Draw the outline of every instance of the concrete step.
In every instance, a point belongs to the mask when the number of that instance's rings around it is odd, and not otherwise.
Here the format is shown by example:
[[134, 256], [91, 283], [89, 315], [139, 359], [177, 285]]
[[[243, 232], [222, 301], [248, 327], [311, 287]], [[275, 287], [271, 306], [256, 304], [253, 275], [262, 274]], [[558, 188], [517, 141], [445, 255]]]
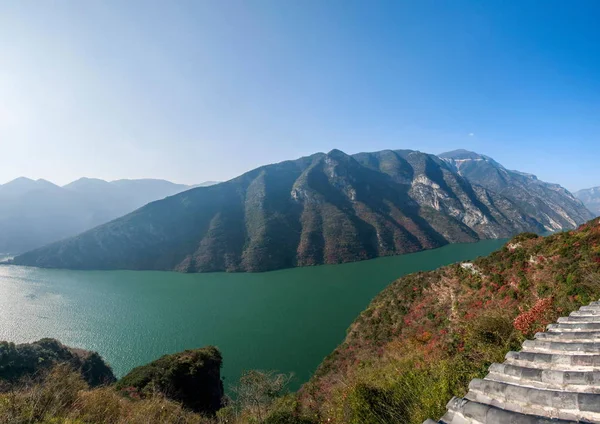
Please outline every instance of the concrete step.
[[560, 323], [600, 323], [600, 316], [569, 316], [567, 317], [562, 317], [558, 318], [557, 322]]
[[588, 316], [586, 317], [593, 316], [600, 316], [600, 308], [594, 308], [596, 309], [591, 309], [574, 311], [569, 314], [569, 316], [574, 317], [581, 317]]
[[551, 419], [541, 416], [523, 414], [508, 410], [501, 409], [492, 405], [482, 403], [468, 399], [455, 397], [447, 404], [448, 413], [442, 417], [442, 422], [449, 424], [575, 424], [577, 421]]
[[547, 327], [547, 331], [552, 332], [591, 332], [596, 331], [600, 332], [600, 323], [581, 323], [571, 323], [549, 324]]
[[590, 303], [592, 304], [581, 306], [579, 309], [579, 311], [600, 311], [600, 304], [594, 303]]
[[477, 402], [483, 403], [522, 414], [542, 416], [548, 418], [556, 418], [571, 421], [585, 420], [595, 422], [600, 422], [600, 394], [578, 393], [547, 390], [526, 387], [488, 380], [474, 379], [470, 384], [466, 398]]
[[522, 352], [534, 352], [558, 354], [568, 354], [591, 355], [600, 355], [600, 342], [565, 342], [537, 340], [526, 340], [523, 344]]
[[593, 332], [595, 331], [564, 332], [560, 332], [556, 331], [554, 332], [550, 332], [536, 333], [535, 338], [537, 340], [553, 341], [568, 342], [593, 342], [597, 341], [600, 342], [600, 331]]
[[540, 369], [508, 364], [501, 364], [495, 363], [490, 366], [488, 374], [485, 379], [528, 387], [549, 390], [557, 390], [582, 393], [600, 393], [600, 371], [568, 371]]
[[521, 366], [540, 369], [568, 371], [600, 371], [600, 356], [588, 355], [556, 354], [533, 352], [511, 352], [507, 352], [505, 364]]

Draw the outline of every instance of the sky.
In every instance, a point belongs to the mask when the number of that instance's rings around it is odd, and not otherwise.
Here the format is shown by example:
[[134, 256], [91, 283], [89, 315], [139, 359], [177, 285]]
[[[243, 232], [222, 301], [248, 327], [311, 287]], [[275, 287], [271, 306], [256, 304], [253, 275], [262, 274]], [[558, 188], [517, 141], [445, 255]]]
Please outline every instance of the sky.
[[226, 180], [258, 166], [338, 148], [348, 153], [389, 149], [413, 149], [435, 154], [461, 147], [491, 156], [510, 169], [533, 173], [543, 180], [559, 183], [571, 190], [600, 185], [600, 1], [514, 0], [510, 1], [378, 0], [163, 0], [85, 0], [8, 0], [0, 2], [0, 184], [21, 176], [44, 178], [62, 185], [83, 176], [108, 179], [153, 177], [189, 184], [209, 180]]

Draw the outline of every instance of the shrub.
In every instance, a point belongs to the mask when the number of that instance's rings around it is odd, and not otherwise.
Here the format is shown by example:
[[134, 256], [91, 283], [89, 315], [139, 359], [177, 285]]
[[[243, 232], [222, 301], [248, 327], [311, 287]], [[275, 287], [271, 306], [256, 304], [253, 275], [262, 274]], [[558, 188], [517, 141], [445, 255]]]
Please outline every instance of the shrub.
[[222, 405], [222, 399], [224, 394], [220, 371], [222, 364], [222, 356], [217, 348], [211, 346], [205, 348], [190, 350], [175, 354], [164, 356], [146, 365], [135, 368], [117, 383], [117, 389], [132, 387], [145, 398], [159, 393], [168, 398], [182, 403], [185, 407], [197, 412], [214, 415]]

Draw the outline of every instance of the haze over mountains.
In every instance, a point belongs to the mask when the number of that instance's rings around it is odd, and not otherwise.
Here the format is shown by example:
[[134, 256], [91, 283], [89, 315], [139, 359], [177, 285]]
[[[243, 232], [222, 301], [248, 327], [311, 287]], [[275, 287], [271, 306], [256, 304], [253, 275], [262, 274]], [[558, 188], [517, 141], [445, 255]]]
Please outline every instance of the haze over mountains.
[[574, 194], [579, 200], [583, 202], [586, 207], [596, 216], [600, 216], [600, 187], [594, 187], [592, 188], [580, 190], [574, 193]]
[[98, 179], [83, 178], [61, 187], [43, 179], [35, 180], [22, 177], [0, 186], [0, 253], [20, 253], [77, 234], [130, 212], [152, 201], [187, 190], [193, 187], [160, 180], [147, 179], [137, 180], [120, 180], [109, 182]]
[[386, 151], [348, 155], [338, 150], [261, 167], [224, 183], [191, 190], [149, 204], [132, 213], [79, 235], [21, 255], [13, 259], [16, 264], [75, 269], [154, 269], [190, 272], [225, 271], [263, 271], [295, 266], [338, 263], [417, 251], [454, 243], [506, 237], [525, 231], [544, 232], [573, 228], [592, 218], [592, 214], [571, 194], [559, 185], [542, 182], [534, 176], [506, 169], [488, 157], [465, 151], [450, 152], [439, 156], [408, 150]]

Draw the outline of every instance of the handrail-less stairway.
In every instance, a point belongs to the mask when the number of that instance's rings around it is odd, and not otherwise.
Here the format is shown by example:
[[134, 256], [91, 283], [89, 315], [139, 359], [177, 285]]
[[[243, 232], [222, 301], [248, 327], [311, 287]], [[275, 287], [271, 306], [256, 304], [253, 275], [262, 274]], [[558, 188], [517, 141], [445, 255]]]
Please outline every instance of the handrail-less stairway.
[[600, 423], [600, 302], [593, 302], [566, 317], [559, 318], [558, 323], [548, 325], [546, 332], [536, 334], [535, 339], [524, 341], [521, 352], [509, 352], [504, 363], [491, 365], [487, 376], [483, 379], [474, 379], [469, 386], [469, 391], [464, 398], [453, 398], [447, 405], [447, 412], [439, 421], [427, 420], [424, 424], [536, 424]]

